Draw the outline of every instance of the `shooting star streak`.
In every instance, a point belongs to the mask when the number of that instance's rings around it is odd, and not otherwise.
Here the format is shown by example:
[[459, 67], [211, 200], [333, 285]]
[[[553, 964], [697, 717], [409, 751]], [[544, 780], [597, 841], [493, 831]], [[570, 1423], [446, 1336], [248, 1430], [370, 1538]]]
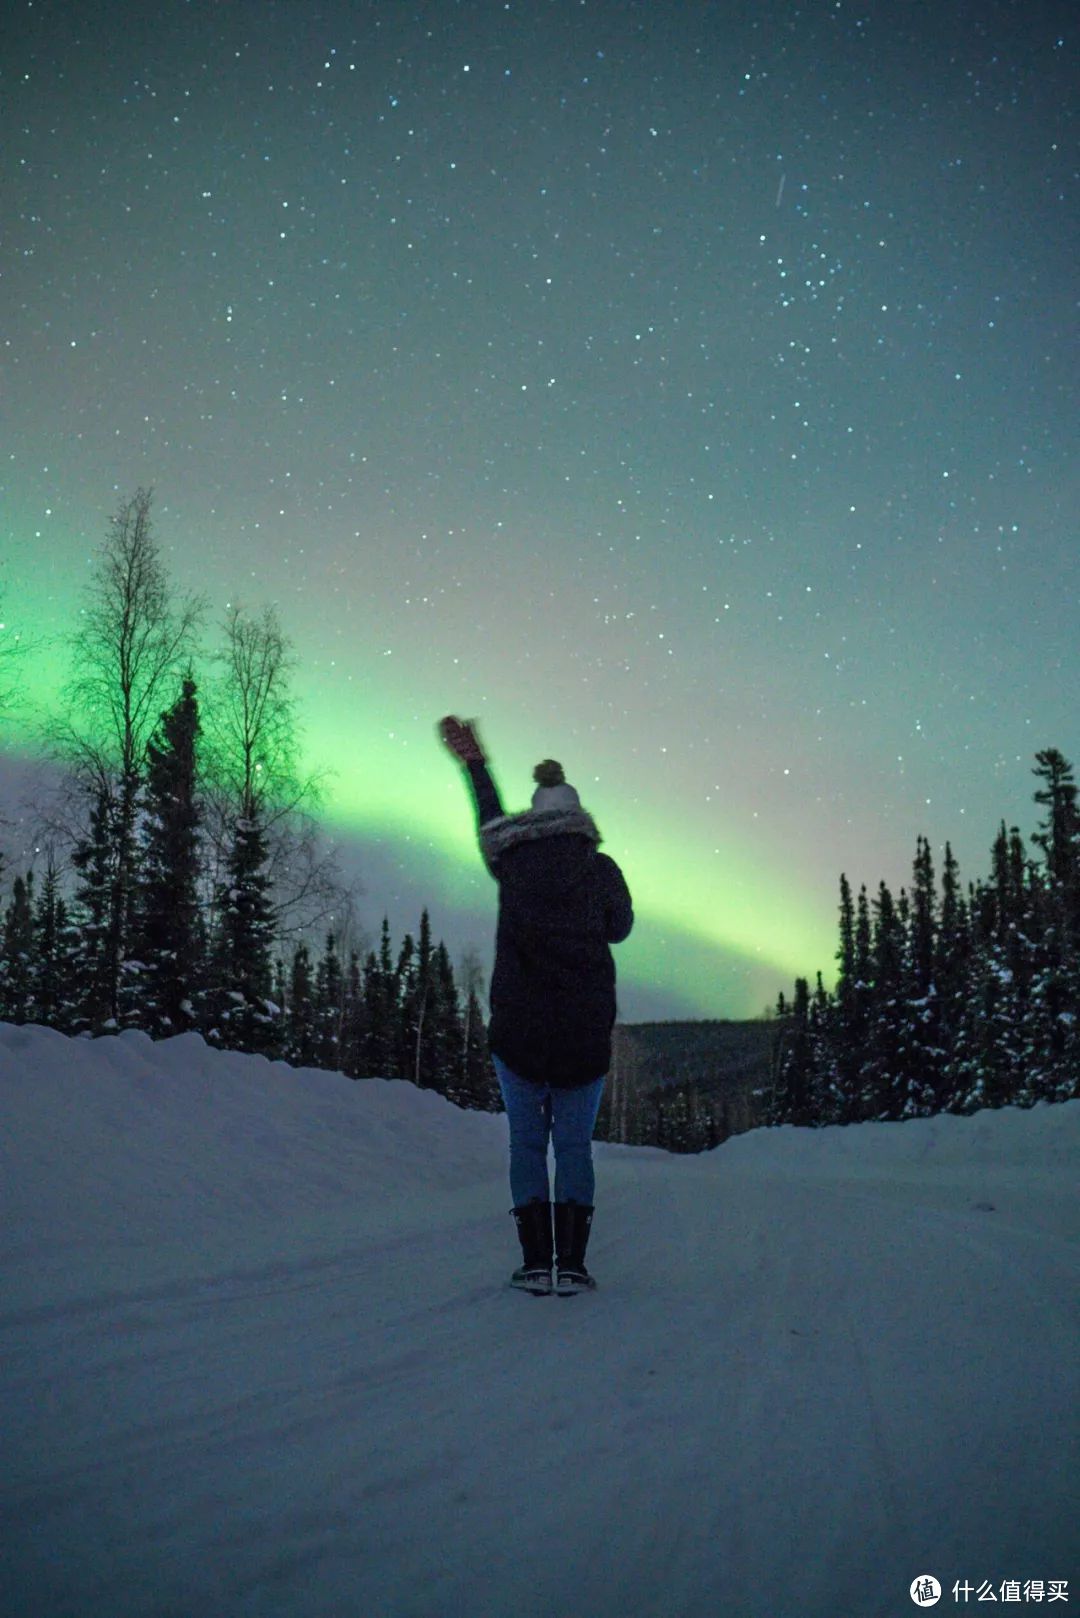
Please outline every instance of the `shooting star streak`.
[[779, 209], [786, 179], [786, 174], [781, 174], [775, 202], [775, 206]]

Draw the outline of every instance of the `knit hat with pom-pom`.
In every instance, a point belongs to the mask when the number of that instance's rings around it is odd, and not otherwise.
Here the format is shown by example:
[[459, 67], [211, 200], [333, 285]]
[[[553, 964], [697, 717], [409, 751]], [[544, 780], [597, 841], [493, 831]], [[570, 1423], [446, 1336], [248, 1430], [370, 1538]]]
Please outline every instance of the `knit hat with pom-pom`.
[[566, 782], [561, 764], [549, 759], [537, 764], [532, 776], [538, 785], [532, 796], [532, 809], [539, 811], [580, 809], [580, 799], [574, 787]]

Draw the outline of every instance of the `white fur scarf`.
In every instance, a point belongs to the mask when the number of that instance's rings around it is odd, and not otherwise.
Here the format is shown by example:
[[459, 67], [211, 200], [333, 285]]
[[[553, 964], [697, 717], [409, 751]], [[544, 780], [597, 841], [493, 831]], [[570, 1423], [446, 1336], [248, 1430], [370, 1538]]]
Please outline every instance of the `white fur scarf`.
[[581, 809], [530, 811], [499, 817], [484, 824], [480, 830], [481, 851], [489, 871], [495, 874], [494, 867], [500, 855], [518, 843], [556, 836], [572, 834], [587, 836], [596, 846], [603, 840], [591, 816]]

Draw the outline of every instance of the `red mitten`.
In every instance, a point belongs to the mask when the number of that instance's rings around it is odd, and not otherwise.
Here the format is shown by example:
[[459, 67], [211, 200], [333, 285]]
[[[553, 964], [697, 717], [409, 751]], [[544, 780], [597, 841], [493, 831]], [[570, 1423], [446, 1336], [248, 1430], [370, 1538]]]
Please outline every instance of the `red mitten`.
[[472, 724], [460, 720], [454, 716], [446, 716], [439, 723], [439, 734], [445, 745], [461, 762], [484, 761], [485, 756]]

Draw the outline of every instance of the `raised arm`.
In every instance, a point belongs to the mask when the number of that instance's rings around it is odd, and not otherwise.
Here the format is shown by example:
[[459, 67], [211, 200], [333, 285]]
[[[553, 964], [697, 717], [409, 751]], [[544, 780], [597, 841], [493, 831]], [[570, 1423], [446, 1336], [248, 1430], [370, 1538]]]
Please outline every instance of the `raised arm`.
[[502, 817], [504, 812], [498, 790], [489, 772], [483, 748], [476, 732], [475, 721], [464, 722], [453, 716], [448, 716], [439, 721], [438, 732], [445, 746], [466, 768], [476, 805], [478, 827], [482, 827], [490, 821]]

